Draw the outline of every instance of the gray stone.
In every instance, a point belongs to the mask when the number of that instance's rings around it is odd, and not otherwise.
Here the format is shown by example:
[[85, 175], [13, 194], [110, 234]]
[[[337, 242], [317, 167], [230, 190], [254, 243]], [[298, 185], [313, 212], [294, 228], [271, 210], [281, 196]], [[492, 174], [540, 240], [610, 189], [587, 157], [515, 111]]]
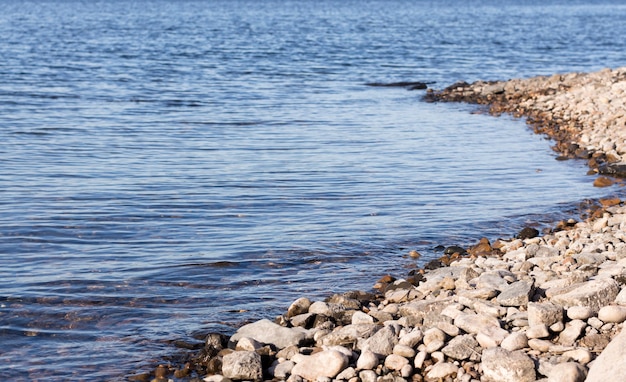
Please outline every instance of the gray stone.
[[441, 350], [445, 355], [456, 360], [464, 360], [479, 361], [480, 359], [481, 350], [479, 344], [473, 336], [468, 334], [469, 335], [462, 335], [454, 338]]
[[593, 363], [589, 371], [586, 382], [626, 381], [626, 330], [623, 329], [607, 346]]
[[315, 315], [311, 313], [305, 313], [303, 314], [296, 315], [292, 317], [291, 317], [290, 321], [293, 326], [303, 327], [307, 327], [310, 323], [311, 325], [313, 318], [314, 320]]
[[357, 311], [352, 315], [351, 322], [353, 325], [360, 324], [370, 324], [374, 322], [374, 318], [371, 316], [363, 312], [359, 311]]
[[348, 325], [337, 328], [332, 332], [319, 339], [319, 343], [326, 346], [343, 345], [347, 343], [352, 343], [356, 344], [359, 340], [368, 338], [375, 334], [380, 328], [380, 326], [376, 324], [359, 324], [357, 325]]
[[262, 380], [263, 374], [261, 359], [260, 355], [252, 351], [234, 351], [234, 352], [224, 355], [222, 362], [222, 374], [226, 377], [235, 380], [243, 380], [258, 381]]
[[333, 378], [335, 377], [348, 366], [349, 361], [347, 356], [340, 352], [335, 350], [327, 350], [308, 356], [303, 357], [302, 360], [297, 363], [292, 370], [292, 374], [300, 376], [310, 381], [315, 381], [320, 377]]
[[559, 305], [568, 307], [573, 306], [587, 306], [596, 312], [602, 307], [608, 305], [614, 301], [620, 290], [619, 284], [611, 278], [592, 280], [584, 283], [578, 284], [571, 290], [565, 293], [552, 296], [551, 301]]
[[224, 376], [219, 374], [214, 374], [216, 375], [211, 375], [204, 378], [203, 381], [206, 382], [231, 382], [232, 380]]
[[399, 306], [399, 314], [402, 316], [413, 316], [421, 318], [431, 313], [440, 314], [446, 307], [455, 302], [453, 298], [443, 298], [445, 299], [425, 300], [415, 300], [403, 305]]
[[378, 355], [379, 356], [386, 356], [392, 353], [395, 346], [398, 342], [398, 338], [395, 329], [391, 326], [386, 326], [381, 329], [372, 336], [366, 340], [360, 350], [369, 350]]
[[501, 291], [505, 289], [509, 286], [508, 282], [502, 278], [499, 274], [490, 272], [484, 273], [477, 278], [477, 283], [476, 288], [497, 289], [495, 290]]
[[542, 325], [550, 326], [558, 322], [563, 322], [563, 308], [560, 306], [549, 302], [545, 303], [532, 303], [532, 302], [528, 304], [528, 318], [529, 326]]
[[554, 365], [550, 371], [547, 382], [584, 382], [586, 377], [586, 369], [581, 365], [577, 363], [573, 362], [568, 362]]
[[230, 339], [231, 342], [237, 342], [240, 338], [247, 337], [251, 338], [263, 344], [272, 344], [280, 349], [293, 345], [299, 345], [306, 337], [304, 332], [300, 329], [283, 327], [272, 322], [266, 319], [264, 319], [241, 327]]
[[499, 304], [503, 306], [526, 306], [529, 302], [529, 300], [532, 295], [534, 291], [534, 281], [525, 280], [521, 280], [513, 283], [502, 289], [501, 292], [496, 299]]
[[534, 382], [536, 377], [534, 363], [531, 358], [526, 355], [523, 351], [518, 351], [510, 352], [499, 347], [483, 350], [481, 367], [483, 371], [483, 377], [480, 381], [489, 382]]

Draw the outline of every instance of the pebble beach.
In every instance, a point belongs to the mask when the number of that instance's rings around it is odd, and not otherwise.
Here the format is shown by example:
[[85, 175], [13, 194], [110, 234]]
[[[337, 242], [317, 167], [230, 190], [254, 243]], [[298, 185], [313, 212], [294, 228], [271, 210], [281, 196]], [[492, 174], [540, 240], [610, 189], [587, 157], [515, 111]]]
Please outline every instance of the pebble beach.
[[[514, 237], [490, 242], [485, 237], [469, 248], [446, 247], [444, 256], [404, 275], [389, 275], [377, 281], [371, 291], [356, 291], [332, 295], [323, 301], [312, 301], [304, 296], [291, 303], [284, 315], [243, 325], [231, 337], [218, 333], [208, 334], [200, 349], [190, 354], [184, 364], [158, 366], [152, 373], [132, 376], [130, 380], [188, 380], [213, 382], [283, 380], [291, 382], [401, 382], [440, 381], [529, 382], [626, 381], [626, 331], [622, 331], [626, 317], [626, 202], [617, 197], [591, 202], [582, 217], [561, 222], [545, 233], [527, 227]], [[618, 186], [626, 175], [626, 67], [590, 73], [571, 73], [520, 79], [455, 84], [442, 90], [428, 89], [424, 98], [426, 102], [465, 102], [478, 104], [477, 109], [497, 116], [504, 113], [525, 119], [534, 132], [550, 136], [561, 159], [576, 158], [586, 160], [596, 187]]]

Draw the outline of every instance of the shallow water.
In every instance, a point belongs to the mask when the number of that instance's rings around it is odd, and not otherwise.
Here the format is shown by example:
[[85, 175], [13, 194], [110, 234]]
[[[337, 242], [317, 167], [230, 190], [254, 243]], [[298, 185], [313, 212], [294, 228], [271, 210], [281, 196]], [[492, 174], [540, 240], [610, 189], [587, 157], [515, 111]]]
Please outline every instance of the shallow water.
[[626, 6], [616, 3], [442, 1], [188, 1], [7, 1], [0, 13], [0, 243], [0, 360], [4, 379], [117, 380], [135, 370], [147, 370], [176, 350], [169, 341], [209, 330], [229, 331], [243, 321], [280, 314], [295, 297], [321, 298], [331, 292], [369, 288], [378, 277], [389, 272], [401, 277], [414, 263], [405, 256], [411, 248], [424, 253], [423, 261], [438, 255], [436, 245], [469, 244], [484, 236], [512, 235], [524, 224], [547, 220], [549, 214], [608, 191], [593, 189], [583, 163], [555, 161], [548, 141], [531, 133], [521, 120], [479, 114], [475, 105], [422, 103], [423, 91], [364, 86], [369, 82], [427, 81], [440, 88], [459, 80], [498, 79], [625, 66]]

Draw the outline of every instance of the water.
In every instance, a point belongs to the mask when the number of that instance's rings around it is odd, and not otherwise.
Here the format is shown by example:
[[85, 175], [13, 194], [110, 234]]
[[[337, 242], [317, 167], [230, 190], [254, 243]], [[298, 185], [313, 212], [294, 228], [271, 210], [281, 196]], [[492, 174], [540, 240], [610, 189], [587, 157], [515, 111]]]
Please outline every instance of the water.
[[592, 188], [583, 163], [555, 161], [548, 141], [531, 133], [522, 121], [476, 114], [474, 105], [422, 103], [423, 92], [364, 86], [367, 82], [434, 81], [439, 89], [459, 80], [498, 79], [625, 66], [626, 7], [619, 2], [415, 1], [173, 1], [6, 1], [0, 4], [0, 281], [0, 375], [7, 380], [121, 380], [130, 373], [149, 370], [177, 351], [170, 341], [211, 330], [230, 332], [241, 322], [280, 314], [295, 297], [321, 298], [332, 292], [369, 288], [379, 276], [389, 273], [402, 276], [415, 264], [405, 256], [411, 248], [424, 252], [424, 260], [436, 256], [435, 245], [472, 244], [482, 236], [513, 235], [522, 225], [540, 220], [584, 198], [601, 196], [603, 191]]

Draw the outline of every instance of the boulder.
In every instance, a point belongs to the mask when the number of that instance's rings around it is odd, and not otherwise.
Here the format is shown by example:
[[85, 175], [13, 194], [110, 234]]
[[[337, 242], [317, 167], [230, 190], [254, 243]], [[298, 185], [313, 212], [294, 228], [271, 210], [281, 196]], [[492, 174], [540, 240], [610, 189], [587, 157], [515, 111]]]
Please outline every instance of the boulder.
[[534, 291], [534, 281], [525, 280], [521, 280], [513, 283], [503, 288], [501, 292], [496, 299], [499, 304], [503, 306], [526, 306], [529, 302], [530, 297]]
[[348, 366], [349, 361], [347, 356], [340, 352], [335, 350], [327, 350], [308, 356], [304, 356], [300, 358], [299, 362], [295, 365], [291, 371], [291, 375], [296, 375], [310, 381], [315, 381], [319, 378], [333, 378], [335, 377]]
[[456, 360], [464, 360], [468, 359], [472, 361], [480, 361], [481, 350], [479, 344], [473, 336], [468, 334], [469, 335], [463, 335], [453, 338], [441, 351], [447, 356]]
[[302, 329], [296, 328], [286, 328], [265, 319], [243, 326], [231, 337], [230, 341], [235, 343], [240, 339], [246, 337], [253, 339], [264, 344], [271, 344], [280, 349], [293, 345], [299, 345], [305, 338], [305, 333]]
[[261, 381], [263, 376], [262, 364], [260, 355], [252, 351], [235, 351], [225, 355], [222, 361], [222, 373], [225, 377], [236, 380]]
[[528, 304], [528, 318], [529, 326], [542, 325], [550, 326], [558, 322], [563, 322], [563, 308], [560, 306], [549, 302], [545, 303], [532, 303], [532, 302]]
[[619, 335], [617, 335], [594, 361], [589, 371], [586, 382], [626, 381], [626, 330], [622, 329]]
[[385, 326], [368, 339], [364, 341], [361, 350], [369, 350], [379, 356], [386, 356], [392, 354], [393, 350], [395, 346], [398, 342], [398, 338], [395, 329], [391, 326]]
[[536, 377], [534, 361], [522, 351], [515, 351], [511, 352], [499, 347], [483, 350], [481, 367], [483, 371], [483, 377], [480, 381], [489, 382], [534, 382]]
[[620, 290], [619, 284], [611, 278], [593, 280], [575, 285], [572, 289], [565, 293], [552, 296], [550, 300], [558, 305], [567, 307], [574, 306], [585, 306], [591, 308], [595, 313], [602, 307], [608, 305], [614, 301]]

